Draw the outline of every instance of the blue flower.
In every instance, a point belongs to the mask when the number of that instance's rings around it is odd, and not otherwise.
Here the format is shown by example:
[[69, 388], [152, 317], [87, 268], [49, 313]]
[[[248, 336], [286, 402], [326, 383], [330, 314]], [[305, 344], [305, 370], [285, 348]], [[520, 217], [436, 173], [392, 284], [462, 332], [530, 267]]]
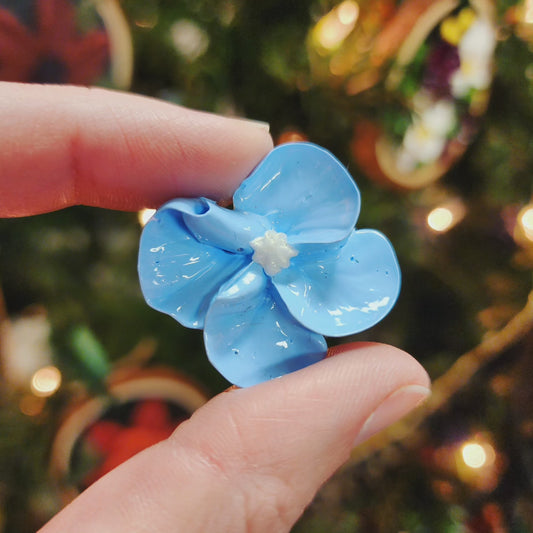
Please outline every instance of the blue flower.
[[326, 150], [310, 143], [294, 143], [276, 147], [240, 186], [233, 196], [233, 210], [223, 208], [207, 198], [173, 200], [161, 207], [146, 225], [140, 242], [139, 271], [142, 291], [149, 305], [171, 316], [186, 327], [203, 329], [206, 350], [211, 363], [231, 382], [240, 386], [249, 386], [300, 369], [324, 358], [328, 349], [323, 336], [344, 336], [365, 330], [380, 321], [394, 305], [400, 288], [400, 271], [394, 251], [388, 240], [378, 231], [354, 229], [360, 208], [360, 194], [347, 170]]

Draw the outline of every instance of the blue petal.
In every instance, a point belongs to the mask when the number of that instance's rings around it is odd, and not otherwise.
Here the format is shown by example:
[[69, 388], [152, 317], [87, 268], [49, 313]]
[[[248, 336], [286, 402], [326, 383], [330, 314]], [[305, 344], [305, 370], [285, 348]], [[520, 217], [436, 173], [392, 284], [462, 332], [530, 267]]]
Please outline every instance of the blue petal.
[[393, 247], [381, 233], [373, 230], [362, 230], [353, 232], [346, 242], [338, 246], [301, 246], [299, 255], [291, 260], [291, 266], [273, 277], [273, 282], [283, 300], [294, 317], [306, 327], [327, 336], [342, 336], [360, 332], [379, 322], [393, 307], [399, 292], [401, 275]]
[[360, 208], [360, 194], [350, 175], [342, 164], [327, 150], [309, 143], [282, 144], [272, 150], [247, 179], [243, 182], [234, 195], [234, 206], [237, 210], [259, 214], [268, 218], [274, 230], [288, 234], [290, 243], [328, 243], [344, 239], [354, 227]]
[[[244, 213], [220, 207], [214, 201], [204, 198], [197, 200], [202, 203], [202, 209], [194, 211], [187, 210], [183, 212], [183, 220], [186, 226], [198, 241], [234, 253], [249, 253], [253, 251], [249, 243], [258, 236], [262, 236], [269, 227], [268, 221], [262, 217], [252, 213]], [[175, 200], [176, 203], [190, 202], [190, 200]]]
[[323, 337], [302, 327], [291, 315], [281, 301], [259, 265], [252, 263], [222, 287], [210, 306], [205, 322], [204, 337], [207, 353], [211, 362], [223, 376], [231, 382], [241, 387], [253, 385], [305, 367], [324, 358], [327, 351], [327, 345]]
[[183, 222], [184, 213], [191, 215], [202, 213], [206, 207], [202, 200], [177, 200], [164, 205], [150, 220], [145, 227], [141, 237], [138, 267], [142, 292], [149, 305], [158, 310], [168, 314], [187, 327], [202, 328], [207, 309], [212, 299], [222, 284], [250, 260], [245, 256], [234, 254], [201, 243], [193, 237]]

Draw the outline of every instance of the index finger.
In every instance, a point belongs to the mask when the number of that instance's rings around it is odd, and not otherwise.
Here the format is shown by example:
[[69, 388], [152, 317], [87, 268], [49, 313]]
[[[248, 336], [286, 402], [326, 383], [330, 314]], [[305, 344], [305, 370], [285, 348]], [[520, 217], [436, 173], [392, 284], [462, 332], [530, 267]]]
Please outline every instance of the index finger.
[[151, 98], [100, 89], [64, 86], [46, 86], [0, 83], [0, 147], [0, 217], [36, 214], [79, 204], [126, 210], [155, 207], [176, 196], [205, 196], [217, 199], [227, 198], [273, 146], [266, 126], [195, 111]]

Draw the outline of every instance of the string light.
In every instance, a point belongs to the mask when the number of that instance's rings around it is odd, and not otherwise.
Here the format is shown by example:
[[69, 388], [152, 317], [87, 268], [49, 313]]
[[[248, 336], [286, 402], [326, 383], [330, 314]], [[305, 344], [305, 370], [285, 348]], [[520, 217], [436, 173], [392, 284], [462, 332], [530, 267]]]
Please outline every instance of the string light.
[[144, 227], [151, 217], [155, 214], [156, 210], [154, 209], [145, 208], [138, 212], [138, 220], [141, 226]]
[[462, 446], [461, 453], [463, 460], [468, 467], [476, 469], [483, 467], [487, 461], [487, 454], [484, 448], [481, 444], [473, 442], [468, 442]]
[[454, 199], [432, 209], [428, 214], [426, 222], [430, 229], [437, 233], [444, 233], [448, 231], [461, 221], [464, 218], [466, 211], [464, 204], [458, 199]]
[[518, 218], [519, 222], [523, 230], [525, 236], [528, 240], [533, 241], [533, 206], [526, 206], [519, 214]]
[[477, 489], [477, 490], [487, 492], [492, 490], [497, 486], [503, 470], [503, 459], [501, 453], [498, 454], [492, 443], [489, 435], [482, 433], [477, 433], [456, 447], [454, 455], [455, 471], [460, 480]]
[[337, 8], [337, 15], [339, 20], [343, 25], [348, 26], [353, 26], [357, 20], [359, 13], [359, 6], [355, 1], [347, 0], [340, 4]]
[[437, 232], [445, 232], [450, 228], [453, 223], [453, 215], [451, 211], [447, 208], [443, 207], [439, 207], [434, 209], [428, 214], [427, 221], [428, 226], [433, 230]]
[[488, 441], [476, 439], [465, 442], [461, 447], [461, 458], [465, 465], [470, 468], [476, 470], [486, 467], [492, 466], [496, 458], [496, 453], [494, 447]]
[[521, 247], [515, 257], [516, 263], [530, 269], [533, 259], [533, 203], [529, 203], [521, 208], [517, 214], [510, 215], [508, 221], [508, 226], [515, 242]]
[[48, 366], [40, 369], [35, 372], [31, 380], [31, 389], [34, 395], [40, 397], [47, 397], [53, 395], [60, 387], [62, 378], [61, 373], [57, 367], [53, 366]]

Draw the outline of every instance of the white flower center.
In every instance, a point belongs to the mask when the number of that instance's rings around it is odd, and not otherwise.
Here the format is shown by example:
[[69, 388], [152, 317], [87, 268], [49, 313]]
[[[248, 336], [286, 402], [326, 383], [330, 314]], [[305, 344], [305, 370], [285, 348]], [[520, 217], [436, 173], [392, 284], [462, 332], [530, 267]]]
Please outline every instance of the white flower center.
[[286, 234], [272, 230], [268, 230], [263, 237], [259, 237], [251, 241], [250, 245], [254, 251], [252, 258], [253, 261], [261, 265], [268, 276], [273, 276], [289, 266], [291, 258], [297, 256], [298, 252], [287, 243], [287, 238]]

